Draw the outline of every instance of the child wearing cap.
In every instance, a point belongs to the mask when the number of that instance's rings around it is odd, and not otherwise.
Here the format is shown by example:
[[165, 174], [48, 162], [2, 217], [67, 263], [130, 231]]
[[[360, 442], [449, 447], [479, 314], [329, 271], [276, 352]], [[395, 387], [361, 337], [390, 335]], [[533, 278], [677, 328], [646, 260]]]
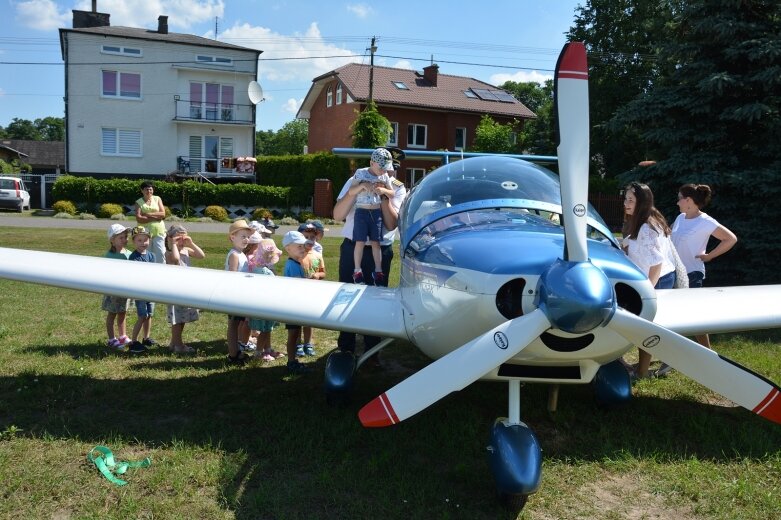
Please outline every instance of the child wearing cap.
[[[156, 345], [158, 343], [150, 337], [153, 313], [155, 304], [152, 302], [141, 300], [135, 300], [138, 319], [134, 326], [132, 333], [132, 341], [129, 348], [130, 353], [135, 354], [142, 354], [147, 352], [149, 347]], [[154, 253], [148, 251], [151, 239], [150, 232], [143, 226], [136, 226], [131, 231], [131, 239], [135, 248], [133, 252], [129, 255], [129, 260], [142, 262], [155, 263], [156, 259]], [[137, 341], [140, 332], [143, 332], [143, 339], [141, 342]]]
[[[107, 347], [122, 351], [125, 346], [132, 342], [126, 334], [126, 314], [129, 303], [128, 297], [104, 295], [101, 307], [107, 314], [105, 323], [108, 336]], [[128, 242], [128, 235], [129, 229], [119, 223], [114, 223], [109, 228], [107, 233], [110, 247], [104, 256], [108, 258], [124, 260], [128, 259], [130, 251], [125, 248]], [[115, 321], [119, 336], [115, 336], [115, 330], [114, 325]]]
[[[266, 362], [270, 362], [285, 356], [285, 354], [274, 350], [271, 345], [271, 333], [278, 323], [272, 320], [268, 320], [255, 318], [249, 318], [249, 327], [254, 335], [257, 331], [257, 350], [255, 357], [261, 359]], [[248, 258], [251, 273], [262, 275], [276, 276], [272, 269], [279, 260], [281, 252], [272, 239], [265, 238], [260, 240], [257, 248], [252, 256]]]
[[352, 240], [354, 241], [354, 265], [353, 282], [359, 285], [364, 283], [361, 265], [365, 245], [367, 241], [371, 247], [375, 268], [373, 275], [375, 285], [383, 285], [384, 277], [381, 266], [382, 254], [380, 243], [382, 236], [382, 226], [381, 195], [376, 190], [378, 184], [382, 187], [393, 190], [387, 171], [394, 171], [392, 156], [389, 151], [383, 148], [377, 148], [372, 153], [369, 167], [356, 170], [353, 181], [354, 186], [362, 187], [355, 200], [355, 214]]
[[[326, 278], [325, 262], [322, 255], [314, 250], [316, 234], [316, 227], [311, 223], [300, 225], [299, 230], [307, 239], [305, 246], [307, 254], [303, 260], [302, 265], [309, 279], [321, 280]], [[305, 325], [302, 329], [303, 335], [300, 342], [297, 344], [296, 353], [297, 357], [310, 356], [315, 356], [316, 354], [312, 340], [313, 328]]]
[[[307, 255], [305, 245], [307, 241], [303, 234], [297, 231], [288, 231], [283, 238], [283, 246], [289, 257], [286, 262], [284, 268], [284, 277], [308, 278], [307, 274], [302, 265], [302, 263]], [[293, 324], [286, 324], [287, 334], [287, 349], [288, 361], [287, 365], [288, 371], [292, 374], [303, 374], [311, 371], [310, 367], [300, 362], [296, 358], [296, 351], [299, 340], [302, 336], [302, 329], [301, 325]]]
[[[232, 245], [231, 249], [226, 257], [225, 264], [225, 270], [229, 271], [248, 272], [248, 260], [244, 251], [249, 244], [249, 240], [254, 232], [244, 219], [239, 219], [231, 224], [229, 228], [229, 239]], [[239, 332], [241, 324], [247, 319], [243, 316], [236, 316], [228, 315], [227, 336], [227, 341], [228, 355], [227, 360], [229, 364], [243, 365], [248, 359], [240, 349], [239, 344]]]
[[[200, 259], [205, 258], [205, 252], [192, 240], [184, 226], [177, 224], [172, 224], [169, 229], [166, 236], [166, 248], [165, 259], [167, 264], [180, 266], [189, 267], [191, 258]], [[167, 312], [167, 319], [171, 327], [171, 341], [168, 349], [177, 354], [194, 354], [196, 350], [185, 344], [182, 337], [184, 325], [199, 320], [199, 309], [177, 305], [168, 305]]]
[[311, 223], [315, 228], [315, 235], [313, 249], [318, 253], [322, 255], [323, 251], [322, 242], [324, 236], [324, 232], [327, 231], [323, 224], [321, 220], [312, 220]]

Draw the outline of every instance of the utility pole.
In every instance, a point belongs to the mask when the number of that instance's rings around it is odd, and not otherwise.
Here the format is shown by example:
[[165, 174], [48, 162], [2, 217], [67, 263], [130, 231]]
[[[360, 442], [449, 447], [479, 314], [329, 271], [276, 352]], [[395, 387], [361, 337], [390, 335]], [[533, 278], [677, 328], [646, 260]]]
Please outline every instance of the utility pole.
[[373, 103], [373, 79], [374, 55], [377, 50], [376, 42], [376, 38], [372, 37], [370, 49], [371, 53], [370, 60], [369, 83], [369, 103]]

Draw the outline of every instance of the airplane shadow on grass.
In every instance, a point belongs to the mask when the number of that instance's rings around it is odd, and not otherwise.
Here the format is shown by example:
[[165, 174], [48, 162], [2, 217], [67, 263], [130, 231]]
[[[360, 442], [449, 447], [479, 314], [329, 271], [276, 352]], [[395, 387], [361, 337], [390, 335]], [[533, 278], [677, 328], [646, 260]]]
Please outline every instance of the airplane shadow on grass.
[[[422, 413], [392, 428], [363, 429], [356, 416], [358, 408], [406, 376], [397, 372], [359, 372], [353, 403], [340, 407], [326, 406], [322, 390], [324, 357], [313, 363], [316, 371], [303, 377], [288, 378], [284, 362], [225, 370], [223, 342], [197, 344], [203, 355], [186, 359], [155, 351], [144, 359], [129, 359], [132, 376], [121, 379], [104, 379], [81, 374], [45, 375], [30, 373], [0, 377], [0, 401], [4, 402], [0, 431], [14, 424], [30, 437], [76, 438], [93, 444], [112, 442], [139, 443], [152, 450], [171, 446], [174, 441], [192, 446], [215, 447], [238, 458], [237, 469], [226, 471], [220, 487], [227, 506], [240, 518], [275, 517], [357, 517], [371, 510], [376, 517], [403, 517], [421, 513], [423, 503], [441, 503], [445, 496], [496, 519], [508, 514], [497, 505], [484, 451], [489, 424], [506, 413], [506, 385], [478, 383], [449, 396]], [[674, 461], [694, 458], [725, 462], [766, 457], [781, 445], [781, 430], [743, 409], [694, 402], [687, 396], [668, 399], [640, 396], [622, 408], [607, 411], [596, 408], [589, 385], [561, 386], [558, 411], [552, 418], [546, 410], [547, 386], [526, 384], [522, 389], [522, 419], [536, 431], [546, 459], [599, 461], [630, 456]], [[30, 352], [49, 355], [66, 353], [94, 359], [106, 354], [104, 349], [87, 345], [33, 347]], [[399, 358], [412, 371], [425, 363], [420, 357]], [[171, 378], [150, 377], [151, 370], [171, 371]], [[673, 384], [659, 379], [645, 385]]]

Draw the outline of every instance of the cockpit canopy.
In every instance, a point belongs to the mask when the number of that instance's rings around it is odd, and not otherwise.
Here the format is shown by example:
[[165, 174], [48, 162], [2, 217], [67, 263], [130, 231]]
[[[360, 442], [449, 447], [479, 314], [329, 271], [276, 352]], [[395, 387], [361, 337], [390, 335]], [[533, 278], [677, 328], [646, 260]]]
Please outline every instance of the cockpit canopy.
[[[477, 212], [502, 208], [528, 210], [558, 223], [561, 213], [561, 203], [558, 176], [546, 169], [523, 160], [498, 156], [486, 156], [465, 159], [445, 165], [427, 175], [408, 195], [400, 213], [400, 222], [402, 250], [406, 249], [414, 238], [425, 229], [429, 233], [432, 227], [441, 233], [444, 224], [452, 220], [444, 218], [469, 211], [472, 216]], [[612, 240], [612, 235], [607, 226], [590, 204], [587, 213], [591, 233], [597, 231], [603, 239]]]

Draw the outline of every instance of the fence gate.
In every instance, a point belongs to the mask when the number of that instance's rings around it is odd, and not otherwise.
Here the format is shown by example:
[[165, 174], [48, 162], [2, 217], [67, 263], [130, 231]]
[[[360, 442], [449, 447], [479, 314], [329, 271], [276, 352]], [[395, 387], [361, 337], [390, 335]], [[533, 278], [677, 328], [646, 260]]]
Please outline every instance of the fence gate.
[[39, 174], [23, 173], [19, 176], [26, 184], [30, 197], [30, 205], [31, 209], [49, 209], [54, 202], [52, 195], [52, 188], [57, 176], [56, 174]]

